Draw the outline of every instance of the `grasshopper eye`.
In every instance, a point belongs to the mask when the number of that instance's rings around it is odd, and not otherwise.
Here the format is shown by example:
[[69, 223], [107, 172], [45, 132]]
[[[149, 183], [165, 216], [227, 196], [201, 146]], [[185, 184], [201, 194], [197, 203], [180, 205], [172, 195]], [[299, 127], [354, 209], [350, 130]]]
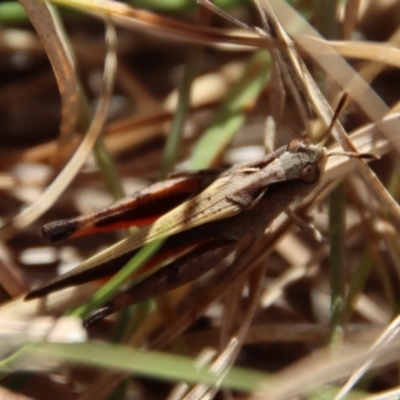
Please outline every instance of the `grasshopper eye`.
[[301, 180], [307, 183], [314, 183], [318, 181], [321, 173], [318, 165], [316, 164], [309, 164], [306, 166], [301, 170], [300, 177]]
[[298, 139], [294, 139], [288, 144], [287, 151], [292, 152], [290, 153], [306, 152], [309, 147], [309, 143], [306, 140], [297, 138]]

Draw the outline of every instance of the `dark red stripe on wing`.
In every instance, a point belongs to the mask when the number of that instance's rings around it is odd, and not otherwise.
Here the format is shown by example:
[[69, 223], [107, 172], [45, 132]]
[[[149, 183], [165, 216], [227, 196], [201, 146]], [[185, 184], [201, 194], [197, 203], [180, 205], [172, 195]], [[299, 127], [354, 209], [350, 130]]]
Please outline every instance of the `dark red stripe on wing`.
[[177, 174], [173, 177], [165, 181], [156, 183], [135, 193], [134, 194], [109, 205], [95, 212], [82, 216], [66, 220], [55, 221], [44, 225], [43, 230], [43, 234], [45, 238], [52, 242], [57, 242], [72, 237], [76, 237], [89, 234], [125, 228], [133, 226], [141, 226], [151, 224], [158, 218], [189, 198], [197, 194], [220, 174], [218, 170], [205, 170], [182, 174]]

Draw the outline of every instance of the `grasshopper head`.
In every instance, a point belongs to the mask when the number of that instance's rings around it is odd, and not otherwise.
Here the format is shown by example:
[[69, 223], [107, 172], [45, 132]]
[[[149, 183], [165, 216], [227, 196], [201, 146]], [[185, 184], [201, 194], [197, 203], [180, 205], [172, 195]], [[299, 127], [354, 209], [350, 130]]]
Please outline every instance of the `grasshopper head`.
[[314, 183], [318, 181], [325, 168], [327, 158], [326, 149], [320, 146], [309, 144], [305, 139], [293, 139], [288, 145], [286, 151], [281, 154], [279, 158], [287, 180], [296, 179], [300, 179], [306, 183]]

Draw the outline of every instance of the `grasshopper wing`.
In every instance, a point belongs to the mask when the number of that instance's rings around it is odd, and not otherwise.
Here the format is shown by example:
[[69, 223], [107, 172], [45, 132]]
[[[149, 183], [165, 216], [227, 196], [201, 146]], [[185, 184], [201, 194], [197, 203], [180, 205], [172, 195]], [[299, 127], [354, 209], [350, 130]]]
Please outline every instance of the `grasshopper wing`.
[[74, 218], [56, 221], [45, 224], [43, 228], [43, 233], [44, 237], [54, 243], [66, 239], [94, 233], [107, 231], [125, 228], [133, 226], [142, 226], [150, 224], [161, 216], [192, 196], [197, 194], [218, 177], [220, 171], [211, 169], [206, 170], [201, 170], [188, 173], [180, 173], [172, 175], [169, 179], [156, 183], [120, 200], [92, 213]]

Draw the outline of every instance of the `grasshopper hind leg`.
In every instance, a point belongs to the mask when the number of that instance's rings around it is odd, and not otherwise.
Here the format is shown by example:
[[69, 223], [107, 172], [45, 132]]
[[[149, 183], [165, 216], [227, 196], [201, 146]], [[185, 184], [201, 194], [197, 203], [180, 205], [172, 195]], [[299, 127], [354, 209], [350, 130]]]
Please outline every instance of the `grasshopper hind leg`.
[[218, 238], [205, 242], [183, 256], [127, 290], [119, 293], [109, 302], [103, 307], [96, 311], [84, 321], [84, 326], [89, 327], [99, 322], [107, 316], [132, 305], [174, 289], [192, 281], [203, 275], [214, 267], [227, 256], [235, 250], [237, 242], [235, 241], [223, 238]]

